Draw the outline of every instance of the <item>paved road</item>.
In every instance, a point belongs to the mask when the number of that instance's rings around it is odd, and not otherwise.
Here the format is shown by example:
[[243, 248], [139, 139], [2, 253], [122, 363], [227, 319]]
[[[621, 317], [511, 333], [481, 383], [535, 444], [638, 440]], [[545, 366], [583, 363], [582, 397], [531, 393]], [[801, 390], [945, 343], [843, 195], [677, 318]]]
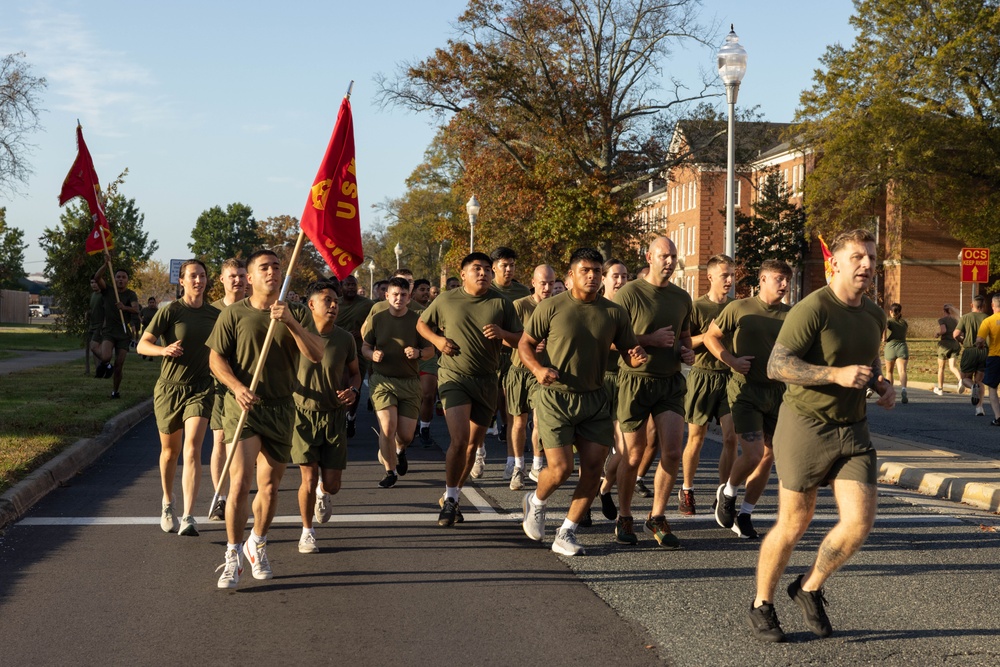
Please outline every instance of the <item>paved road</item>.
[[[222, 561], [223, 526], [202, 521], [202, 537], [190, 540], [159, 532], [155, 428], [147, 419], [70, 486], [56, 492], [0, 538], [0, 634], [4, 664], [98, 663], [159, 664], [194, 661], [212, 664], [300, 659], [357, 664], [625, 664], [726, 665], [771, 664], [996, 665], [1000, 657], [1000, 618], [996, 613], [996, 591], [1000, 590], [1000, 537], [995, 516], [948, 503], [938, 503], [889, 487], [882, 490], [880, 518], [866, 548], [828, 585], [829, 612], [837, 633], [826, 641], [811, 637], [790, 601], [779, 596], [777, 610], [794, 643], [764, 647], [747, 638], [742, 616], [752, 597], [756, 544], [739, 540], [704, 514], [692, 518], [670, 517], [686, 548], [676, 553], [657, 550], [648, 539], [628, 550], [610, 542], [611, 524], [602, 519], [580, 535], [590, 555], [566, 560], [523, 537], [516, 516], [521, 498], [500, 480], [501, 446], [490, 442], [492, 465], [463, 503], [469, 520], [453, 530], [435, 526], [444, 457], [439, 449], [413, 449], [411, 472], [394, 490], [379, 490], [370, 415], [362, 411], [362, 426], [351, 446], [351, 462], [332, 524], [318, 528], [320, 555], [297, 554], [296, 470], [290, 470], [280, 493], [279, 522], [270, 534], [275, 580], [258, 583], [247, 575], [237, 592], [215, 590], [215, 567]], [[834, 512], [829, 495], [822, 495], [816, 526], [808, 532], [783, 584], [805, 569]], [[698, 481], [702, 506], [709, 505], [719, 447], [709, 441]], [[905, 408], [919, 414], [960, 409], [944, 398], [915, 399]], [[760, 527], [768, 527], [776, 496], [770, 489], [757, 510]], [[550, 509], [549, 536], [564, 511], [567, 494], [559, 493]], [[444, 441], [443, 424], [437, 421], [434, 434]], [[203, 507], [211, 492], [202, 488]]]
[[83, 349], [66, 351], [14, 351], [17, 356], [6, 359], [0, 360], [0, 375], [28, 369], [71, 361], [83, 359]]

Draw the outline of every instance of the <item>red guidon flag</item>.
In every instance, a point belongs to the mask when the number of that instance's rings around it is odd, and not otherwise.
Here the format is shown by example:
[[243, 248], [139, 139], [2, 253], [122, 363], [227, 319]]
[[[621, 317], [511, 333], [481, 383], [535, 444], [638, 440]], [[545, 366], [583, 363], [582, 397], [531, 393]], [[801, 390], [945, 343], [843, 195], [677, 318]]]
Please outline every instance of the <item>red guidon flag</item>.
[[75, 197], [82, 197], [88, 205], [93, 221], [93, 227], [87, 238], [85, 249], [88, 254], [97, 254], [104, 251], [105, 245], [101, 237], [103, 232], [108, 251], [114, 248], [114, 242], [100, 200], [100, 187], [91, 156], [83, 138], [82, 126], [77, 125], [78, 155], [64, 181], [59, 198], [60, 207]]
[[831, 282], [833, 275], [831, 263], [832, 255], [821, 234], [817, 236], [820, 243], [824, 261], [824, 269], [827, 285]]
[[346, 278], [363, 260], [357, 192], [353, 122], [349, 97], [345, 97], [341, 105], [330, 142], [311, 189], [301, 220], [301, 227], [333, 272], [341, 279]]

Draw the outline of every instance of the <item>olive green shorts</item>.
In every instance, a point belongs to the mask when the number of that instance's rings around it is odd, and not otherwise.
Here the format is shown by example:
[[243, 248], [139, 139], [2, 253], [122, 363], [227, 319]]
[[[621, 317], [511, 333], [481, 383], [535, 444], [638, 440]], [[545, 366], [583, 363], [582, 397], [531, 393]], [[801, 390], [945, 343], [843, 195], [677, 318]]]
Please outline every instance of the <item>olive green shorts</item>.
[[534, 375], [522, 366], [512, 365], [504, 379], [504, 391], [508, 413], [514, 416], [529, 413], [532, 409], [533, 393], [539, 384]]
[[963, 348], [960, 364], [960, 373], [971, 375], [975, 373], [985, 371], [985, 365], [988, 354], [988, 350], [984, 348], [970, 347], [972, 348]]
[[465, 405], [471, 405], [471, 413], [470, 420], [475, 424], [489, 427], [496, 411], [498, 389], [496, 380], [491, 376], [477, 377], [465, 375], [441, 368], [438, 374], [438, 391], [444, 410]]
[[[292, 397], [258, 403], [249, 411], [246, 421], [238, 439], [243, 440], [256, 436], [260, 438], [263, 450], [276, 462], [286, 464], [291, 463], [291, 444], [294, 427], [295, 413]], [[225, 396], [224, 415], [224, 431], [227, 442], [232, 442], [242, 411], [233, 393], [227, 391]]]
[[618, 408], [617, 413], [622, 433], [632, 433], [644, 427], [648, 418], [669, 411], [684, 416], [684, 399], [686, 391], [686, 380], [681, 372], [666, 378], [645, 376], [622, 371], [619, 375]]
[[697, 425], [707, 425], [714, 419], [717, 423], [721, 423], [721, 418], [731, 413], [727, 393], [727, 385], [730, 375], [730, 371], [701, 369], [693, 366], [688, 374], [686, 381], [687, 385], [685, 397], [685, 422]]
[[95, 327], [90, 330], [90, 336], [89, 338], [90, 342], [94, 342], [99, 344], [102, 340], [101, 327]]
[[420, 375], [437, 375], [439, 366], [437, 353], [428, 360], [421, 360], [419, 363], [419, 371]]
[[897, 359], [908, 359], [908, 344], [904, 341], [894, 341], [896, 340], [886, 342], [884, 348], [884, 358], [887, 362], [891, 362]]
[[347, 462], [346, 423], [346, 412], [342, 409], [330, 411], [313, 411], [296, 406], [291, 449], [292, 462], [300, 465], [317, 463], [322, 470], [345, 470]]
[[539, 430], [540, 441], [544, 449], [550, 449], [570, 446], [581, 440], [592, 442], [610, 448], [614, 442], [613, 421], [609, 413], [607, 392], [602, 388], [591, 392], [581, 393], [560, 391], [540, 386], [533, 396], [536, 407], [536, 426]]
[[739, 434], [760, 432], [770, 436], [774, 433], [785, 388], [784, 383], [761, 383], [739, 382], [731, 378], [727, 386], [727, 393], [735, 432]]
[[947, 360], [959, 356], [962, 350], [960, 344], [956, 341], [949, 341], [943, 345], [940, 341], [936, 347], [937, 353], [937, 358], [941, 360]]
[[619, 379], [620, 375], [617, 369], [613, 371], [606, 371], [604, 375], [604, 387], [608, 397], [609, 409], [609, 413], [612, 421], [617, 421], [618, 392], [619, 386]]
[[117, 328], [105, 326], [101, 332], [101, 339], [102, 343], [106, 341], [113, 341], [115, 351], [128, 351], [132, 342], [131, 336], [123, 332], [120, 321]]
[[154, 388], [154, 413], [159, 433], [169, 434], [181, 430], [187, 419], [194, 417], [208, 418], [211, 414], [214, 389], [210, 380], [203, 381], [194, 385], [170, 383], [159, 379]]
[[225, 396], [228, 390], [225, 386], [216, 386], [214, 389], [214, 399], [210, 422], [210, 429], [214, 431], [219, 431], [224, 430], [224, 408]]
[[834, 480], [850, 480], [872, 485], [877, 483], [877, 455], [870, 438], [867, 419], [853, 424], [824, 423], [802, 415], [783, 403], [773, 438], [773, 450], [777, 472], [781, 485], [788, 490], [802, 492], [830, 484]]
[[374, 372], [369, 381], [370, 398], [376, 411], [380, 411], [396, 406], [398, 416], [413, 419], [418, 418], [422, 394], [419, 377], [387, 377]]

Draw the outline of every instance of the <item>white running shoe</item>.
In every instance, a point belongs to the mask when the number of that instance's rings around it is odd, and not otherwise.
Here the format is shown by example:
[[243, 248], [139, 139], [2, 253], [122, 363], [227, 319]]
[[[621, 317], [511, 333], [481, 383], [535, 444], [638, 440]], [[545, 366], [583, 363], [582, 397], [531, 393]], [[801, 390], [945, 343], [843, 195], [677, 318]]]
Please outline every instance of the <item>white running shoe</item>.
[[510, 480], [509, 489], [515, 491], [522, 490], [524, 486], [524, 474], [521, 467], [514, 467]]
[[933, 389], [933, 392], [935, 395], [942, 396], [944, 392], [943, 391], [940, 387], [935, 386]]
[[552, 551], [558, 554], [570, 557], [580, 555], [585, 555], [585, 550], [583, 546], [579, 544], [574, 531], [561, 528], [557, 533], [556, 537], [552, 545]]
[[224, 563], [217, 568], [215, 571], [224, 570], [217, 583], [219, 589], [229, 589], [236, 588], [243, 570], [242, 558], [238, 549], [227, 549]]
[[298, 549], [299, 553], [306, 554], [318, 553], [319, 552], [314, 533], [303, 533], [298, 544]]
[[160, 525], [162, 530], [167, 533], [176, 532], [179, 527], [179, 522], [174, 513], [173, 508], [171, 503], [167, 503], [162, 506], [162, 509]]
[[178, 536], [198, 537], [199, 533], [197, 529], [197, 523], [195, 519], [192, 515], [187, 515], [181, 520], [182, 526], [178, 532]]
[[544, 530], [546, 507], [542, 506], [536, 505], [530, 500], [534, 493], [530, 491], [524, 495], [522, 505], [524, 517], [522, 523], [522, 527], [526, 535], [531, 539], [537, 541], [542, 541], [544, 534]]
[[508, 481], [512, 479], [513, 474], [515, 467], [514, 461], [508, 461], [505, 465], [503, 476], [503, 481]]
[[319, 523], [323, 524], [327, 523], [332, 515], [332, 496], [327, 493], [321, 493], [317, 492], [316, 501], [314, 511], [314, 519]]
[[482, 478], [485, 470], [485, 455], [477, 453], [474, 464], [470, 473], [471, 477], [477, 479]]
[[254, 549], [249, 538], [243, 545], [242, 549], [244, 557], [251, 566], [252, 574], [255, 579], [262, 580], [272, 579], [273, 575], [266, 552], [266, 540], [258, 543]]
[[985, 416], [985, 412], [983, 407], [984, 406], [980, 405], [976, 407], [975, 416]]
[[533, 481], [537, 483], [539, 478], [540, 473], [543, 468], [539, 467], [537, 468], [533, 466], [529, 472], [529, 478]]

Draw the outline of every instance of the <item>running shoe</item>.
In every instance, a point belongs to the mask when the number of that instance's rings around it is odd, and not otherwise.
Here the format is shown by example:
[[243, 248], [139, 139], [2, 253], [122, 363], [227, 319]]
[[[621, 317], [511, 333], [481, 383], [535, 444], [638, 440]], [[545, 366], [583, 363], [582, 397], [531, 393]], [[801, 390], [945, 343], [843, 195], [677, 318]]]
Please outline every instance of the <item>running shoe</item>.
[[384, 478], [377, 485], [381, 488], [389, 488], [395, 485], [398, 479], [398, 475], [392, 471], [386, 471]]
[[227, 549], [225, 555], [224, 563], [217, 568], [216, 571], [223, 570], [222, 574], [219, 579], [217, 585], [221, 589], [229, 589], [236, 588], [238, 584], [240, 576], [244, 569], [240, 552], [238, 549]]
[[692, 516], [696, 514], [695, 498], [693, 490], [686, 490], [682, 488], [678, 492], [679, 501], [678, 510], [681, 515]]
[[501, 442], [506, 443], [507, 439], [507, 429], [506, 425], [502, 424], [498, 428], [497, 438]]
[[470, 473], [471, 477], [478, 479], [483, 477], [485, 466], [485, 455], [477, 451], [475, 461]]
[[112, 377], [114, 373], [114, 368], [112, 363], [108, 362], [104, 364], [104, 372], [102, 377], [106, 379]]
[[971, 404], [975, 406], [980, 403], [979, 389], [979, 385], [975, 384], [972, 388], [971, 393]]
[[505, 465], [503, 476], [503, 481], [508, 481], [512, 479], [514, 468], [515, 470], [515, 463], [512, 461], [508, 461]]
[[634, 532], [633, 525], [633, 517], [629, 516], [627, 517], [619, 516], [616, 521], [614, 533], [615, 540], [620, 544], [635, 545], [638, 543], [638, 539]]
[[985, 416], [985, 412], [983, 407], [982, 405], [978, 405], [975, 412], [975, 416]]
[[680, 549], [681, 545], [678, 539], [671, 531], [669, 524], [663, 515], [655, 517], [649, 516], [644, 523], [644, 532], [652, 535], [659, 545], [665, 549], [674, 550]]
[[958, 380], [956, 387], [956, 392], [960, 395], [964, 393], [966, 389], [963, 382], [959, 381]]
[[544, 530], [546, 507], [543, 505], [536, 505], [530, 500], [534, 492], [527, 492], [524, 496], [522, 503], [523, 515], [522, 527], [526, 535], [531, 539], [535, 541], [542, 541], [544, 534]]
[[593, 521], [591, 508], [589, 506], [586, 510], [584, 515], [579, 523], [579, 527], [589, 528], [593, 526]]
[[618, 514], [618, 510], [611, 492], [599, 494], [601, 502], [603, 515], [609, 520], [615, 520]]
[[167, 533], [176, 532], [179, 527], [179, 522], [174, 513], [174, 511], [171, 503], [162, 505], [160, 526], [163, 531]]
[[347, 419], [346, 432], [346, 438], [353, 438], [356, 433], [356, 423], [355, 419]]
[[405, 476], [408, 470], [408, 461], [406, 455], [406, 451], [405, 449], [397, 453], [397, 462], [396, 471], [399, 477]]
[[724, 492], [726, 484], [721, 484], [717, 490], [716, 498], [715, 517], [718, 524], [724, 528], [731, 528], [734, 524], [737, 514], [735, 505], [736, 501], [735, 497], [726, 496]]
[[989, 423], [994, 426], [1000, 426], [1000, 418], [995, 418]]
[[539, 476], [543, 467], [534, 467], [533, 465], [529, 472], [529, 479], [537, 483], [539, 478]]
[[942, 396], [943, 392], [942, 388], [935, 386], [932, 391], [935, 395]]
[[821, 637], [829, 637], [834, 631], [825, 611], [825, 599], [822, 589], [809, 592], [802, 590], [801, 586], [804, 575], [801, 575], [789, 585], [787, 591], [790, 598], [800, 607], [807, 625], [812, 632]]
[[216, 502], [209, 516], [209, 521], [225, 521], [225, 516], [226, 500], [223, 498], [219, 498]]
[[743, 539], [759, 539], [759, 534], [754, 528], [752, 524], [751, 514], [742, 512], [737, 515], [736, 519], [731, 528], [734, 533], [739, 537]]
[[441, 503], [441, 511], [438, 520], [438, 525], [444, 527], [453, 526], [457, 521], [457, 511], [458, 503], [452, 499], [446, 498], [442, 498]]
[[299, 553], [306, 554], [318, 553], [319, 552], [314, 533], [303, 533], [298, 543], [298, 549]]
[[118, 391], [112, 391], [110, 395], [111, 399], [120, 399], [121, 397], [120, 392]]
[[242, 549], [244, 557], [251, 567], [253, 578], [260, 580], [267, 580], [272, 578], [273, 574], [269, 562], [266, 551], [267, 542], [264, 540], [256, 544], [256, 546], [251, 545], [251, 541], [248, 540], [243, 543]]
[[585, 550], [577, 540], [575, 532], [570, 530], [561, 528], [557, 533], [556, 537], [551, 547], [553, 552], [565, 556], [571, 557], [579, 555], [585, 555]]
[[765, 603], [755, 609], [752, 605], [747, 618], [753, 636], [759, 640], [766, 642], [784, 642], [788, 640], [781, 628], [773, 604]]
[[649, 498], [653, 496], [653, 492], [648, 489], [644, 483], [644, 482], [641, 478], [636, 480], [635, 487], [635, 493], [643, 498]]
[[181, 522], [181, 526], [178, 532], [178, 536], [196, 537], [200, 535], [197, 529], [197, 523], [195, 519], [192, 515], [187, 515], [182, 518]]
[[901, 392], [901, 403], [903, 404], [907, 404], [908, 402], [907, 389], [902, 387]]
[[423, 447], [428, 448], [432, 447], [435, 443], [431, 436], [429, 427], [422, 427], [419, 431], [419, 438]]
[[521, 467], [515, 466], [510, 479], [509, 489], [515, 491], [522, 490], [524, 486], [524, 474]]
[[[454, 523], [464, 523], [464, 516], [462, 512], [459, 504], [456, 500], [455, 517]], [[439, 500], [439, 507], [443, 509], [444, 507], [445, 496], [442, 496]]]
[[328, 522], [332, 514], [332, 497], [330, 494], [317, 492], [314, 510], [314, 520], [319, 523], [323, 524]]

